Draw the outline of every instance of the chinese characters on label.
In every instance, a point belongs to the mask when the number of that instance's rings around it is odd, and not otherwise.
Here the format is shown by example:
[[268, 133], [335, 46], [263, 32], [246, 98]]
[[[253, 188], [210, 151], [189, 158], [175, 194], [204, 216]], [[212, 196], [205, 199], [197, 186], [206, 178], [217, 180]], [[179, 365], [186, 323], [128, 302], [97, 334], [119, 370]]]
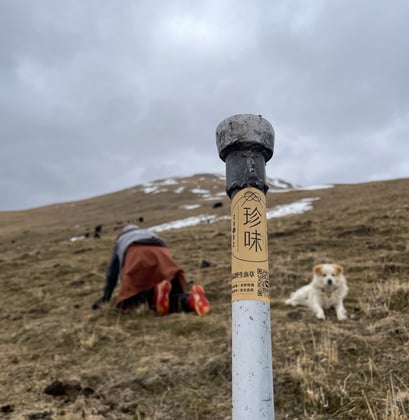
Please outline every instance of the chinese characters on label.
[[238, 272], [232, 273], [232, 295], [244, 294], [257, 295], [257, 297], [262, 298], [269, 295], [269, 275], [268, 271], [262, 268], [257, 268], [256, 272], [252, 271]]
[[232, 300], [254, 300], [269, 301], [269, 280], [268, 259], [267, 238], [265, 208], [265, 195], [255, 188], [247, 188], [237, 193], [232, 202], [232, 220], [231, 224], [232, 242]]

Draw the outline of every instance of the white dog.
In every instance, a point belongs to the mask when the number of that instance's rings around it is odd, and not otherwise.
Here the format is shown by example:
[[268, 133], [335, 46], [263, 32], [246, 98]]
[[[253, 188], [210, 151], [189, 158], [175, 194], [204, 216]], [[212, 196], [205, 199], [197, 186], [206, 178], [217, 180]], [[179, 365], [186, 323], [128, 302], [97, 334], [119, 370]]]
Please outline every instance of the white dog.
[[336, 314], [339, 321], [347, 319], [347, 314], [342, 300], [346, 297], [348, 290], [346, 279], [343, 274], [343, 267], [337, 264], [320, 264], [313, 267], [313, 278], [310, 284], [304, 286], [291, 294], [290, 298], [285, 301], [286, 304], [294, 306], [300, 305], [308, 307], [313, 311], [318, 319], [325, 319], [324, 309], [335, 308]]

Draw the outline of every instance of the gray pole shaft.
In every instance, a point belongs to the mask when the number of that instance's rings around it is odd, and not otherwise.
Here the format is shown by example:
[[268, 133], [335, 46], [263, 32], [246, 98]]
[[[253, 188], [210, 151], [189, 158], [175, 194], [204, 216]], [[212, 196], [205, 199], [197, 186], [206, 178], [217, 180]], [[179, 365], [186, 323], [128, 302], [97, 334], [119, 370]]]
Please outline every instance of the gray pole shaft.
[[[216, 135], [217, 145], [220, 157], [226, 162], [226, 191], [232, 201], [232, 280], [232, 314], [232, 420], [241, 420], [274, 419], [274, 404], [270, 312], [268, 281], [268, 261], [254, 262], [251, 257], [237, 258], [239, 268], [233, 267], [235, 247], [242, 237], [242, 233], [247, 234], [246, 239], [258, 231], [239, 232], [240, 214], [247, 206], [247, 213], [251, 207], [251, 197], [265, 194], [268, 188], [265, 178], [265, 162], [272, 157], [274, 144], [274, 132], [271, 124], [260, 116], [245, 114], [230, 117], [220, 123], [217, 128]], [[257, 279], [258, 271], [262, 271], [267, 263], [266, 274], [258, 279], [266, 280], [267, 286], [263, 292], [263, 298], [259, 299], [252, 291], [257, 288], [257, 281], [251, 282], [253, 276]], [[261, 222], [266, 225], [265, 204], [258, 207]], [[267, 236], [262, 247], [267, 254]], [[240, 200], [243, 190], [245, 195], [239, 203], [233, 201], [237, 198]], [[252, 267], [256, 267], [253, 272]]]
[[232, 302], [232, 414], [233, 420], [245, 420], [274, 419], [272, 357], [270, 319], [270, 303], [243, 300]]

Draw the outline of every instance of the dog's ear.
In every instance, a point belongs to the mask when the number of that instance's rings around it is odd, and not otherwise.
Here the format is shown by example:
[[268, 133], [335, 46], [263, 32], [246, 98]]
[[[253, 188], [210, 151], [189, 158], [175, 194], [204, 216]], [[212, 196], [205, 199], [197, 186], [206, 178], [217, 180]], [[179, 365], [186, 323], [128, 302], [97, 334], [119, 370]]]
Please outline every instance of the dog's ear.
[[336, 274], [339, 275], [343, 273], [343, 268], [342, 266], [338, 264], [334, 264], [335, 270], [336, 270]]
[[322, 264], [318, 264], [320, 265], [315, 265], [313, 268], [313, 270], [314, 274], [319, 275], [323, 274], [322, 273]]

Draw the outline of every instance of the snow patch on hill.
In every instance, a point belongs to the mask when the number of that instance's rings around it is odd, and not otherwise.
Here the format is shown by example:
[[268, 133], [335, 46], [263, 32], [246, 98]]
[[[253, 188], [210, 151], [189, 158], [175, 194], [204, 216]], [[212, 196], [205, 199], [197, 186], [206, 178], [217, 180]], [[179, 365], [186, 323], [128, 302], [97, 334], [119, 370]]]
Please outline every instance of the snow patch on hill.
[[[202, 224], [209, 224], [218, 222], [224, 220], [229, 220], [231, 216], [222, 216], [201, 214], [197, 216], [182, 219], [174, 221], [151, 227], [150, 229], [155, 232], [160, 232], [194, 226]], [[282, 217], [303, 213], [313, 209], [312, 203], [320, 198], [317, 197], [310, 198], [305, 198], [289, 204], [284, 205], [280, 205], [266, 211], [266, 215], [267, 219]]]
[[271, 209], [266, 212], [267, 219], [269, 219], [304, 213], [313, 209], [312, 203], [320, 198], [316, 197], [313, 198], [305, 198], [289, 204], [281, 205], [275, 207]]

